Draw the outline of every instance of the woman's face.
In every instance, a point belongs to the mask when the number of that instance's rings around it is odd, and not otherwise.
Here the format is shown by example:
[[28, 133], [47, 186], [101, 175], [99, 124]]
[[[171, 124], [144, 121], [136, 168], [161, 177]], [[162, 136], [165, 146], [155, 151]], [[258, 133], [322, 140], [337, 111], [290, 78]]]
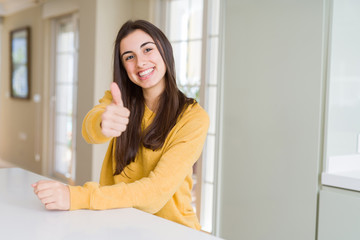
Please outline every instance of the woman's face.
[[130, 79], [133, 83], [141, 87], [145, 93], [145, 91], [149, 93], [159, 95], [164, 89], [165, 85], [165, 81], [164, 77], [166, 70], [165, 64], [158, 49], [157, 48], [153, 39], [146, 33], [141, 30], [135, 30], [120, 41], [120, 52], [121, 60]]

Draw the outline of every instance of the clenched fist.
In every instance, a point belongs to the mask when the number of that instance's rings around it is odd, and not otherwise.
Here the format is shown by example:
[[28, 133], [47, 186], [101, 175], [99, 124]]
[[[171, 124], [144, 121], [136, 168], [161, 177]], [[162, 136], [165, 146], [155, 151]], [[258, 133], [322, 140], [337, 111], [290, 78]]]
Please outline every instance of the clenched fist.
[[33, 189], [34, 187], [34, 192], [45, 206], [46, 209], [51, 210], [69, 210], [70, 208], [70, 191], [68, 186], [56, 181], [52, 181], [42, 180], [32, 184]]
[[112, 103], [107, 106], [105, 111], [101, 117], [102, 120], [101, 125], [102, 133], [107, 137], [117, 137], [121, 135], [126, 129], [129, 121], [130, 111], [122, 105], [123, 103], [120, 90], [117, 84], [113, 81], [110, 88], [113, 99]]

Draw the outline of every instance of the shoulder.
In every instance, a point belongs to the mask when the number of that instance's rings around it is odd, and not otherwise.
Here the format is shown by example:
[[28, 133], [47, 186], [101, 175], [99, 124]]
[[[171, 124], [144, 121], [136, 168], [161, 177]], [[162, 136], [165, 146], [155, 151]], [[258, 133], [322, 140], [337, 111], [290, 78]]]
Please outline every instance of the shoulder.
[[188, 105], [183, 114], [185, 116], [192, 117], [190, 116], [196, 117], [194, 116], [205, 119], [209, 119], [207, 112], [206, 112], [198, 102], [194, 102], [193, 104]]
[[205, 110], [197, 103], [188, 105], [179, 117], [177, 122], [168, 136], [167, 139], [171, 147], [175, 143], [179, 143], [179, 141], [183, 143], [191, 143], [195, 146], [199, 145], [196, 143], [201, 143], [206, 137], [209, 127], [210, 122], [209, 117]]
[[196, 102], [192, 104], [188, 105], [182, 114], [181, 114], [178, 122], [183, 124], [200, 125], [203, 127], [208, 128], [210, 122], [209, 117], [206, 111], [201, 107], [199, 103]]

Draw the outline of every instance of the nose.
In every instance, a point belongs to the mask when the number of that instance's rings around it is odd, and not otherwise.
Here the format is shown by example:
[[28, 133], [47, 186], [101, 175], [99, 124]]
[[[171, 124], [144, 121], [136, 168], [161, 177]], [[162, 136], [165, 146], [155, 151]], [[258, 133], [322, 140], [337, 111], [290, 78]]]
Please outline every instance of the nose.
[[138, 55], [137, 60], [137, 66], [140, 67], [144, 67], [145, 66], [147, 61], [146, 62], [146, 57], [144, 56]]

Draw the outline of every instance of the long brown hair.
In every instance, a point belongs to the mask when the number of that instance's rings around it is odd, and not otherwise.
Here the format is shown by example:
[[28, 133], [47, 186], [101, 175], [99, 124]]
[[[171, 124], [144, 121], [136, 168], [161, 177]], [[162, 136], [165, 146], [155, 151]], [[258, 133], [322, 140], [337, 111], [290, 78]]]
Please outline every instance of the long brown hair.
[[[188, 105], [195, 103], [194, 99], [188, 98], [179, 90], [176, 84], [175, 69], [172, 46], [162, 31], [152, 24], [144, 20], [130, 21], [125, 23], [119, 31], [115, 42], [114, 53], [114, 70], [113, 81], [117, 83], [121, 91], [123, 103], [130, 111], [129, 123], [126, 130], [116, 140], [115, 150], [116, 170], [114, 175], [120, 174], [128, 164], [134, 161], [139, 149], [142, 145], [147, 148], [154, 150], [160, 149], [163, 145], [167, 136], [176, 123], [179, 116]], [[166, 67], [165, 80], [165, 88], [163, 92], [160, 96], [156, 114], [152, 123], [143, 131], [141, 129], [141, 124], [144, 113], [145, 104], [142, 89], [130, 80], [122, 63], [120, 55], [120, 43], [122, 39], [137, 29], [141, 30], [151, 36], [155, 43], [161, 55]]]

